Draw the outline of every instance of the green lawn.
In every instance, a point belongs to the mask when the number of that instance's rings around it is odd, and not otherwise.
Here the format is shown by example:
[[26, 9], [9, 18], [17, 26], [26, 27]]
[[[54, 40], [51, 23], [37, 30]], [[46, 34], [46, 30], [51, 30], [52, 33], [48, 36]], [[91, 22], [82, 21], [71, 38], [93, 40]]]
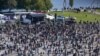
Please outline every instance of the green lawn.
[[100, 9], [95, 10], [98, 12], [100, 12]]
[[[67, 16], [65, 17], [70, 16], [72, 16], [77, 18], [76, 21], [79, 22], [80, 20], [85, 21], [96, 22], [98, 20], [100, 23], [100, 15], [98, 15], [86, 12], [78, 12], [80, 13], [73, 12], [70, 11], [69, 13], [68, 11], [64, 12], [58, 11], [60, 12], [50, 12], [50, 14], [58, 13], [56, 14], [58, 15]], [[96, 20], [95, 21], [95, 19], [96, 19]]]

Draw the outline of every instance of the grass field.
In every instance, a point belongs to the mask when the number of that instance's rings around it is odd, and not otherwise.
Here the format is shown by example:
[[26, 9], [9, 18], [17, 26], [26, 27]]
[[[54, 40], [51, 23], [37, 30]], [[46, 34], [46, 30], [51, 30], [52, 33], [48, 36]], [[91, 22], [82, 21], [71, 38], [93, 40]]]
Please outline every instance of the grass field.
[[[60, 12], [50, 12], [50, 14], [58, 13], [57, 14], [57, 15], [66, 16], [64, 17], [72, 16], [77, 18], [76, 20], [78, 23], [81, 19], [83, 21], [96, 22], [98, 20], [100, 23], [100, 15], [98, 15], [86, 12], [79, 12], [79, 13], [68, 11], [64, 12], [58, 11]], [[96, 19], [96, 20], [95, 21], [95, 19]]]
[[95, 10], [98, 12], [100, 12], [100, 9]]

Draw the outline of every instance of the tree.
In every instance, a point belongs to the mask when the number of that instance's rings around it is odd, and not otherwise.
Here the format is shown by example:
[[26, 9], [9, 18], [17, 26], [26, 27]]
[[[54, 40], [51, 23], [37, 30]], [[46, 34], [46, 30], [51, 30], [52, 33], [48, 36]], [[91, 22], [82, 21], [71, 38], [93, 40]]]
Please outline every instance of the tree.
[[16, 0], [17, 2], [17, 8], [21, 8], [20, 9], [24, 8], [24, 0]]
[[7, 5], [9, 9], [15, 8], [17, 4], [17, 1], [15, 0], [7, 0]]
[[51, 9], [53, 5], [52, 6], [51, 0], [44, 0], [46, 7], [47, 10]]
[[34, 9], [39, 10], [46, 10], [46, 6], [44, 0], [36, 0], [34, 4]]
[[21, 8], [28, 10], [29, 8], [30, 10], [32, 5], [32, 1], [33, 1], [35, 0], [17, 0], [18, 6], [17, 4], [17, 8], [23, 9]]
[[69, 4], [72, 9], [74, 1], [74, 0], [69, 0]]
[[31, 9], [31, 0], [24, 0], [24, 7], [26, 10]]
[[17, 3], [16, 0], [0, 0], [0, 10], [3, 9], [7, 9], [10, 8], [8, 9], [16, 8]]
[[0, 0], [0, 10], [3, 9], [7, 8], [7, 0]]
[[32, 0], [32, 9], [39, 10], [50, 10], [48, 9], [52, 8], [52, 4], [50, 0], [33, 0], [35, 1]]
[[8, 9], [17, 8], [23, 9], [21, 8], [28, 10], [29, 9], [42, 10], [48, 10], [53, 7], [52, 6], [51, 0], [0, 0], [0, 9], [6, 8], [4, 9], [10, 8]]

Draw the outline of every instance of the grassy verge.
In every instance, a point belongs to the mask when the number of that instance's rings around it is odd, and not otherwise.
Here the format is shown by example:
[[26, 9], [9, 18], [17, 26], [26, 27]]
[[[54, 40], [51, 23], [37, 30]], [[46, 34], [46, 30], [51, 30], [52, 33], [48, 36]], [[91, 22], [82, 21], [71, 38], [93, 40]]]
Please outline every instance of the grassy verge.
[[68, 11], [64, 12], [58, 11], [60, 12], [50, 12], [50, 14], [58, 13], [57, 14], [57, 15], [61, 15], [66, 17], [71, 16], [78, 18], [76, 20], [78, 23], [81, 19], [83, 21], [96, 22], [98, 20], [100, 23], [100, 15], [98, 15], [86, 12], [79, 12], [79, 13]]
[[98, 12], [100, 12], [100, 9], [95, 10]]

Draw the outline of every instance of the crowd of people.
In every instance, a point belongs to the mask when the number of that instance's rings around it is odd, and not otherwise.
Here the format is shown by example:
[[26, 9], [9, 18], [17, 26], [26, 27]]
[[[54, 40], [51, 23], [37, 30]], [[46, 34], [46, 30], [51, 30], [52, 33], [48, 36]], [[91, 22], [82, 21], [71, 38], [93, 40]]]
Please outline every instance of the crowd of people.
[[0, 49], [1, 51], [4, 50], [4, 53], [0, 56], [8, 56], [9, 54], [13, 54], [13, 56], [100, 56], [100, 24], [98, 23], [91, 23], [87, 22], [81, 23], [75, 23], [68, 25], [69, 24], [64, 24], [64, 22], [58, 22], [60, 23], [55, 22], [55, 23], [51, 21], [47, 21], [49, 22], [44, 22], [40, 23], [27, 25], [18, 24], [14, 23], [16, 24], [5, 24], [0, 26]]

